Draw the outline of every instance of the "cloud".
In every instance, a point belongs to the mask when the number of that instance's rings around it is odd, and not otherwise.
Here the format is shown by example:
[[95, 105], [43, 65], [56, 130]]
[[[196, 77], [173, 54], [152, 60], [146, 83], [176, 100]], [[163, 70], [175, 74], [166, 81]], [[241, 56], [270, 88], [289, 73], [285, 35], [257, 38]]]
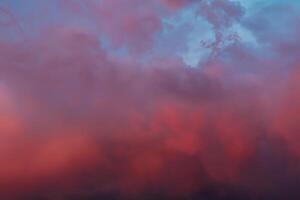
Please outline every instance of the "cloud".
[[[275, 44], [270, 46], [255, 46], [238, 41], [221, 49], [215, 57], [208, 57], [199, 68], [190, 68], [176, 55], [149, 55], [149, 48], [157, 48], [152, 38], [161, 28], [161, 17], [174, 14], [189, 5], [184, 2], [156, 1], [146, 2], [121, 0], [115, 1], [93, 2], [89, 18], [96, 21], [102, 32], [113, 41], [117, 48], [124, 45], [136, 52], [121, 56], [111, 54], [111, 49], [104, 47], [98, 33], [82, 26], [75, 26], [63, 21], [64, 26], [49, 26], [39, 34], [20, 42], [8, 40], [0, 41], [0, 197], [6, 199], [135, 199], [270, 199], [279, 198], [298, 199], [300, 195], [297, 188], [300, 176], [299, 165], [300, 154], [298, 134], [299, 130], [300, 92], [299, 74], [298, 41], [296, 36], [287, 41], [276, 37], [269, 28], [256, 30], [266, 22], [262, 19], [253, 26], [251, 20], [265, 14], [261, 11], [243, 21], [241, 17], [245, 14], [240, 4], [229, 1], [190, 2], [206, 5], [201, 15], [219, 31], [223, 31], [237, 22], [249, 28], [259, 40]], [[73, 12], [64, 14], [74, 16], [74, 10], [83, 8], [72, 4]], [[299, 30], [293, 29], [290, 36], [297, 35]], [[64, 1], [63, 6], [69, 7], [71, 2]], [[78, 1], [82, 5], [88, 2]]]

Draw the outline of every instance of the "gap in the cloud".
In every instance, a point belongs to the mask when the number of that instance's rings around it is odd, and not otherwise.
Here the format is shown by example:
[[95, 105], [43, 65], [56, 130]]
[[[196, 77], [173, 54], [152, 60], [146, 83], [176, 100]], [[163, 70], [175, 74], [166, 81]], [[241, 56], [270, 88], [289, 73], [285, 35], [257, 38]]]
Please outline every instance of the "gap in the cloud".
[[163, 28], [157, 35], [155, 41], [155, 45], [154, 54], [163, 55], [174, 57], [180, 57], [187, 66], [192, 67], [197, 67], [201, 61], [205, 60], [205, 58], [209, 55], [210, 49], [201, 49], [201, 41], [211, 39], [212, 37], [211, 28], [208, 23], [203, 20], [199, 20], [196, 14], [197, 9], [196, 5], [193, 5], [184, 9], [183, 9], [173, 16], [166, 18], [162, 19]]

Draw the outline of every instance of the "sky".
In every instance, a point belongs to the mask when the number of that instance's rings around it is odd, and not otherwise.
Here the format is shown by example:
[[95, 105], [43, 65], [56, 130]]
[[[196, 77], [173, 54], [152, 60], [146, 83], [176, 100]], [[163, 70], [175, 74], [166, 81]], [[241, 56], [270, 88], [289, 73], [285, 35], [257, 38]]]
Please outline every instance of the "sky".
[[0, 199], [15, 200], [142, 200], [162, 199], [189, 200], [253, 200], [300, 199], [300, 114], [300, 1], [296, 0], [80, 0], [0, 0]]

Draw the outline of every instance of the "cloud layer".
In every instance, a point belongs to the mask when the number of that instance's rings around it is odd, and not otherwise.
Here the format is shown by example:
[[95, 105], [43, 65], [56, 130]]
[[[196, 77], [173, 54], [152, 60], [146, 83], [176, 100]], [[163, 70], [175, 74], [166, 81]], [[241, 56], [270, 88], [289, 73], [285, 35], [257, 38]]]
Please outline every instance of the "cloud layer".
[[[300, 161], [300, 54], [300, 32], [298, 7], [291, 2], [281, 3], [270, 1], [246, 7], [240, 2], [225, 0], [156, 0], [150, 1], [128, 0], [76, 1], [64, 0], [39, 3], [30, 0], [27, 6], [29, 10], [38, 9], [34, 14], [16, 9], [20, 3], [0, 5], [0, 198], [13, 200], [26, 199], [64, 200], [87, 199], [250, 199], [299, 199]], [[160, 54], [162, 32], [168, 35], [177, 27], [176, 23], [166, 24], [164, 20], [182, 17], [187, 12], [192, 12], [194, 22], [188, 22], [192, 32], [198, 23], [211, 32], [211, 39], [200, 42], [198, 51], [210, 50], [196, 67], [189, 67], [177, 51]], [[170, 42], [182, 43], [182, 32], [178, 31]], [[246, 38], [250, 36], [255, 39], [251, 42]], [[41, 15], [42, 11], [50, 15]], [[240, 31], [247, 30], [248, 35]], [[33, 15], [40, 16], [37, 20]]]

